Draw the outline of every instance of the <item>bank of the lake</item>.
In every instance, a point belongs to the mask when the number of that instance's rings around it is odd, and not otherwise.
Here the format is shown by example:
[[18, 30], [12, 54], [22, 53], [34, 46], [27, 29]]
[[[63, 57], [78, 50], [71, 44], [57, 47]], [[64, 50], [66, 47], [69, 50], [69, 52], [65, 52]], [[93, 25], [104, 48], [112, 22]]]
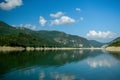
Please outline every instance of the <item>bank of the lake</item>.
[[27, 47], [26, 49], [27, 51], [32, 50], [74, 50], [79, 49], [90, 50], [101, 49], [103, 48], [76, 48], [68, 47], [56, 48], [51, 48], [47, 47], [43, 48], [39, 47], [36, 48], [32, 47]]
[[26, 48], [21, 47], [17, 47], [5, 46], [0, 46], [0, 51], [21, 51], [25, 49]]
[[43, 47], [45, 48], [41, 47], [29, 47], [23, 48], [25, 47], [16, 47], [4, 46], [0, 46], [0, 51], [20, 51], [24, 50], [29, 51], [38, 50], [36, 51], [43, 50], [79, 50], [77, 49], [81, 50], [79, 49], [86, 50], [100, 50], [104, 48], [79, 48], [65, 47], [60, 48], [56, 47], [51, 48], [49, 47]]
[[120, 52], [120, 47], [110, 46], [112, 47], [106, 47], [105, 50], [108, 51], [116, 52]]

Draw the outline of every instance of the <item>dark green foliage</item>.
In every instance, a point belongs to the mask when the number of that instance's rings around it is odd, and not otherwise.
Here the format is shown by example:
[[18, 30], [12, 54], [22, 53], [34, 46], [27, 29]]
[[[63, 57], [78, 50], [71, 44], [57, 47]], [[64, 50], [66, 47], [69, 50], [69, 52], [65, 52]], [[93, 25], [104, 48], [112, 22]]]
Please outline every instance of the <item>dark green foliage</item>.
[[29, 34], [28, 34], [18, 33], [20, 34], [8, 35], [0, 37], [0, 45], [3, 46], [23, 46], [24, 47], [29, 46], [34, 47], [43, 46], [43, 42], [45, 46], [46, 45], [47, 46], [51, 43], [49, 42], [44, 40], [36, 37]]
[[39, 31], [37, 32], [38, 36], [44, 36], [41, 38], [47, 39], [47, 40], [56, 42], [63, 45], [63, 46], [74, 47], [80, 47], [81, 43], [83, 46], [84, 47], [91, 47], [91, 46], [88, 40], [84, 38], [74, 35], [67, 34], [63, 32], [55, 31]]
[[25, 47], [29, 46], [36, 47], [46, 47], [44, 46], [49, 47], [91, 47], [91, 45], [87, 39], [77, 36], [64, 33], [65, 32], [53, 31], [42, 31], [44, 30], [39, 31], [35, 31], [28, 29], [27, 29], [23, 27], [13, 27], [1, 21], [0, 22], [0, 46], [21, 46]]
[[116, 47], [120, 46], [120, 37], [119, 37], [115, 39], [108, 44], [108, 46], [116, 46]]
[[112, 42], [112, 43], [108, 45], [110, 46], [116, 46], [116, 47], [120, 46], [120, 41], [115, 41], [117, 42]]
[[25, 47], [29, 46], [34, 47], [40, 47], [49, 46], [47, 47], [53, 46], [57, 46], [58, 44], [54, 42], [51, 42], [47, 40], [42, 38], [42, 36], [37, 36], [37, 35], [36, 31], [34, 31], [24, 28], [23, 27], [19, 28], [12, 27], [5, 23], [1, 21], [0, 22], [0, 46], [20, 46]]

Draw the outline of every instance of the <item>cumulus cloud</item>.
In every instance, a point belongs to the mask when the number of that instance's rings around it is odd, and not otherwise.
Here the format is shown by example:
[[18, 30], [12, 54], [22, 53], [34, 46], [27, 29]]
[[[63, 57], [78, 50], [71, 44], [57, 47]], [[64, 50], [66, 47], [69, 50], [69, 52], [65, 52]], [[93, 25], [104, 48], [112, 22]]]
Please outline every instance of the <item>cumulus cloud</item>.
[[10, 26], [16, 27], [16, 25], [12, 25]]
[[49, 15], [54, 18], [58, 18], [64, 15], [64, 13], [62, 12], [58, 12], [54, 14], [53, 13]]
[[64, 24], [70, 24], [75, 22], [75, 19], [72, 18], [67, 16], [62, 16], [61, 18], [57, 19], [51, 21], [51, 25], [55, 25]]
[[98, 31], [98, 32], [94, 30], [90, 30], [87, 34], [87, 37], [94, 38], [112, 38], [117, 37], [117, 34], [109, 31], [103, 32], [105, 31]]
[[42, 25], [40, 26], [45, 26], [47, 22], [47, 25], [51, 26], [56, 25], [66, 24], [70, 24], [76, 22], [75, 19], [72, 18], [68, 16], [65, 16], [64, 13], [59, 11], [60, 12], [58, 12], [54, 14], [53, 13], [51, 14], [50, 15], [51, 18], [55, 18], [51, 20], [52, 19], [48, 20], [44, 19], [44, 17], [40, 16], [39, 23]]
[[19, 6], [21, 6], [23, 4], [22, 1], [23, 0], [5, 0], [5, 2], [1, 2], [0, 5], [0, 9], [7, 10], [11, 10], [16, 7]]
[[24, 24], [26, 25], [21, 25], [24, 26], [25, 28], [29, 28], [33, 25], [29, 24]]
[[17, 26], [15, 24], [14, 27], [20, 27], [20, 29], [28, 28], [34, 30], [36, 29], [36, 26], [31, 24], [21, 24]]
[[82, 10], [80, 8], [76, 8], [75, 10], [80, 12]]
[[23, 26], [23, 27], [32, 29], [33, 30], [37, 29], [36, 28], [36, 26], [31, 24], [26, 24], [21, 26]]
[[36, 28], [36, 26], [34, 25], [30, 28], [33, 30], [37, 29]]
[[42, 25], [40, 26], [45, 26], [45, 25], [47, 21], [44, 17], [40, 16], [39, 19], [39, 23]]

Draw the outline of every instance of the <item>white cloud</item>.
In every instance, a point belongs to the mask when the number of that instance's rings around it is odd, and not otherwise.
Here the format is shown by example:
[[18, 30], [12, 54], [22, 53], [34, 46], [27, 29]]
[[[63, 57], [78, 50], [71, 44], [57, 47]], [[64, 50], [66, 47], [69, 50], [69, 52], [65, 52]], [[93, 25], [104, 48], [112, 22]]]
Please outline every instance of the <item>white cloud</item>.
[[36, 26], [31, 24], [27, 24], [23, 25], [23, 23], [21, 27], [29, 28], [30, 29], [35, 30], [36, 28]]
[[117, 34], [109, 31], [103, 32], [105, 31], [98, 31], [98, 32], [94, 30], [90, 30], [87, 34], [87, 37], [94, 38], [114, 38], [118, 36]]
[[33, 30], [37, 29], [36, 28], [36, 26], [34, 25], [30, 28]]
[[64, 15], [64, 13], [62, 12], [58, 12], [54, 14], [50, 14], [50, 16], [54, 18], [58, 18]]
[[16, 25], [12, 25], [10, 26], [16, 27]]
[[0, 5], [0, 9], [6, 10], [10, 10], [18, 6], [21, 6], [23, 4], [22, 1], [23, 0], [5, 0], [5, 2], [1, 2]]
[[70, 24], [75, 22], [75, 19], [72, 18], [67, 16], [62, 16], [61, 18], [57, 19], [51, 21], [51, 25], [55, 25], [64, 24]]
[[15, 24], [14, 27], [20, 27], [20, 29], [28, 28], [34, 30], [36, 29], [36, 26], [31, 24], [21, 24], [17, 26]]
[[33, 25], [29, 24], [24, 24], [26, 25], [21, 25], [24, 26], [25, 28], [29, 28]]
[[75, 10], [80, 12], [82, 10], [80, 8], [76, 8]]
[[40, 16], [39, 19], [39, 24], [40, 22], [41, 26], [45, 26], [45, 25], [47, 21], [48, 20], [44, 19], [44, 17]]
[[66, 24], [70, 24], [76, 22], [75, 19], [72, 18], [68, 16], [64, 16], [64, 13], [59, 11], [60, 12], [58, 12], [54, 14], [50, 14], [50, 18], [51, 17], [55, 19], [49, 20], [44, 19], [44, 17], [40, 16], [39, 21], [39, 23], [42, 25], [40, 26], [45, 26], [47, 22], [47, 25], [51, 26], [56, 25]]

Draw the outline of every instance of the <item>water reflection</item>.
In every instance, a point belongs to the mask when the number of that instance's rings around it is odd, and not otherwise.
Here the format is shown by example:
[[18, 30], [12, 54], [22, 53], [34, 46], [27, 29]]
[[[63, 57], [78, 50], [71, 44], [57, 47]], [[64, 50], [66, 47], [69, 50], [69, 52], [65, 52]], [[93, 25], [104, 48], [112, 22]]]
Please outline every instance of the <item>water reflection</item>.
[[39, 74], [39, 80], [44, 80], [45, 76], [45, 72], [43, 71], [42, 70]]
[[110, 52], [108, 53], [120, 60], [120, 52]]
[[45, 67], [54, 66], [61, 66], [67, 63], [75, 62], [79, 62], [77, 61], [82, 60], [88, 57], [91, 57], [99, 55], [102, 52], [98, 51], [96, 52], [98, 53], [94, 53], [94, 54], [89, 51], [84, 51], [84, 55], [83, 52], [81, 55], [81, 51], [77, 50], [79, 51], [75, 50], [77, 51], [50, 51], [36, 52], [38, 51], [34, 52], [12, 52], [0, 53], [0, 61], [1, 65], [0, 67], [1, 71], [0, 74], [3, 74], [10, 70], [15, 69], [15, 70], [17, 69], [33, 66], [41, 66]]
[[87, 59], [87, 62], [89, 66], [93, 68], [102, 67], [110, 67], [115, 65], [119, 63], [119, 61], [115, 58], [109, 55], [101, 55], [94, 58], [91, 58]]
[[[70, 51], [41, 51], [25, 52], [27, 51], [19, 52], [12, 52], [0, 53], [0, 79], [7, 80], [97, 80], [107, 80], [105, 79], [111, 80], [120, 79], [118, 75], [120, 75], [120, 70], [119, 72], [120, 66], [120, 56], [119, 54], [110, 53], [105, 53], [100, 50], [93, 51], [85, 50], [74, 50]], [[101, 70], [102, 68], [105, 72], [101, 74]], [[115, 73], [114, 74], [114, 75], [111, 74]], [[108, 76], [107, 78], [105, 77]], [[117, 56], [119, 55], [119, 57]], [[102, 76], [99, 76], [100, 75]]]
[[70, 74], [65, 73], [61, 74], [58, 72], [51, 72], [50, 75], [52, 80], [75, 80], [75, 76]]

